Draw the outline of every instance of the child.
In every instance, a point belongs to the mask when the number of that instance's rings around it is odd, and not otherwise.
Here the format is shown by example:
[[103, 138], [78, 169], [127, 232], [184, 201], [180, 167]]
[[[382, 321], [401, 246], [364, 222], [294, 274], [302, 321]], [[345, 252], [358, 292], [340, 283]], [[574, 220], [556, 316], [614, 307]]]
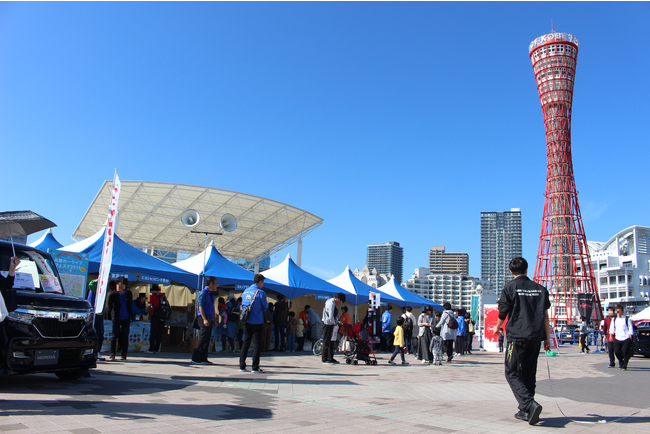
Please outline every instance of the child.
[[433, 365], [442, 366], [442, 360], [444, 341], [440, 335], [441, 330], [438, 326], [432, 329], [433, 335], [430, 345], [430, 350], [433, 355]]
[[395, 364], [394, 359], [399, 352], [401, 356], [403, 366], [409, 363], [405, 361], [404, 354], [404, 347], [405, 343], [404, 338], [404, 331], [402, 326], [404, 323], [404, 318], [401, 317], [397, 319], [397, 324], [396, 328], [394, 332], [394, 338], [393, 342], [394, 346], [394, 351], [388, 363], [391, 364]]
[[503, 328], [500, 328], [499, 331], [498, 338], [499, 352], [503, 352], [504, 336]]
[[295, 341], [296, 335], [297, 321], [295, 318], [295, 312], [289, 312], [289, 317], [287, 331], [287, 352], [294, 352], [295, 348]]

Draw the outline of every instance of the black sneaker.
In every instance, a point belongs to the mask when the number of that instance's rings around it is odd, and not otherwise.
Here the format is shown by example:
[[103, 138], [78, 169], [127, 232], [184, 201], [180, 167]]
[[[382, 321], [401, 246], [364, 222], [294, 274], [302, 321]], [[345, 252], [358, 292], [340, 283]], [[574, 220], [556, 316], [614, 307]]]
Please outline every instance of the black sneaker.
[[613, 368], [617, 367], [613, 364], [612, 364], [607, 367], [609, 368]]
[[330, 362], [333, 364], [339, 364], [340, 362], [334, 359], [333, 358]]
[[540, 415], [542, 411], [542, 406], [538, 403], [534, 401], [530, 408], [528, 421], [529, 425], [534, 425], [538, 423], [540, 419]]
[[529, 417], [528, 413], [523, 411], [524, 410], [521, 410], [515, 414], [514, 417], [519, 420], [526, 421], [528, 421]]

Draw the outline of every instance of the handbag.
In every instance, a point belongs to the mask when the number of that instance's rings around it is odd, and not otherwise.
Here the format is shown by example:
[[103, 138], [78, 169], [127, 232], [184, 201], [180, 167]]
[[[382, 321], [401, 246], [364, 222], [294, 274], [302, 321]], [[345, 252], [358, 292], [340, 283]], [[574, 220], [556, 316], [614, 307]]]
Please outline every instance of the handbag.
[[192, 328], [197, 329], [197, 330], [200, 329], [199, 320], [200, 317], [197, 315], [196, 315], [194, 320], [192, 324]]

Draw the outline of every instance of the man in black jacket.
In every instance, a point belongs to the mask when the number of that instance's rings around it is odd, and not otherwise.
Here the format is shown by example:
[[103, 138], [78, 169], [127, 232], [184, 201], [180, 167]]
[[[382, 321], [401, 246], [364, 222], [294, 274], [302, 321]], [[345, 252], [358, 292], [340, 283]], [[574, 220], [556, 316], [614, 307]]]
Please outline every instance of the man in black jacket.
[[549, 350], [550, 335], [548, 309], [550, 308], [549, 294], [546, 288], [532, 281], [526, 276], [528, 267], [527, 261], [523, 258], [519, 257], [511, 260], [509, 267], [511, 274], [516, 278], [505, 284], [498, 302], [499, 318], [493, 332], [496, 336], [507, 317], [506, 334], [508, 343], [505, 360], [505, 376], [519, 405], [519, 412], [515, 414], [515, 418], [527, 421], [531, 426], [539, 422], [542, 406], [534, 400], [536, 381], [537, 363], [542, 340], [544, 340], [544, 348]]
[[121, 349], [121, 360], [126, 360], [128, 351], [130, 324], [132, 316], [132, 293], [126, 288], [128, 281], [126, 277], [120, 276], [116, 281], [116, 290], [109, 295], [108, 300], [109, 313], [113, 323], [113, 336], [111, 342], [111, 349], [110, 360], [115, 360], [116, 346], [118, 339]]

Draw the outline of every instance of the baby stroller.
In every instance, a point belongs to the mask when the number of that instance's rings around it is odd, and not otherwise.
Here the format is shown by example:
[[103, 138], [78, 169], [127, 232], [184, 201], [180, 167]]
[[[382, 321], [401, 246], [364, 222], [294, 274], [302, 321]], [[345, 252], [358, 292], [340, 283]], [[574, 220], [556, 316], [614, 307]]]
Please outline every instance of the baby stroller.
[[367, 341], [360, 338], [361, 323], [359, 321], [352, 327], [346, 324], [343, 325], [343, 330], [342, 330], [338, 348], [340, 353], [344, 355], [347, 364], [352, 364], [357, 365], [359, 361], [363, 361], [368, 365], [377, 365], [377, 361], [374, 352]]

